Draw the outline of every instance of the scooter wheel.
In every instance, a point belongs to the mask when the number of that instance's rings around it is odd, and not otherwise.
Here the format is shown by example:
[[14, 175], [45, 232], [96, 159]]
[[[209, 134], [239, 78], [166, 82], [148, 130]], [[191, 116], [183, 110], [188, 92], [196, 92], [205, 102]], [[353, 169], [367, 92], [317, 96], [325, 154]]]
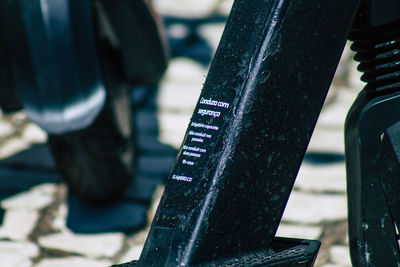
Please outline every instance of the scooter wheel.
[[63, 179], [68, 185], [71, 190], [82, 197], [90, 200], [99, 201], [112, 199], [122, 194], [133, 178], [134, 160], [134, 140], [131, 128], [130, 99], [128, 89], [120, 90], [118, 95], [114, 95], [110, 92], [104, 108], [93, 123], [85, 129], [74, 132], [49, 136], [49, 144], [57, 167]]
[[70, 189], [78, 195], [89, 200], [102, 201], [114, 199], [122, 195], [133, 179], [135, 166], [135, 137], [132, 125], [132, 116], [130, 88], [124, 78], [118, 61], [112, 48], [104, 42], [100, 42], [100, 54], [103, 73], [103, 77], [107, 95], [105, 105], [96, 119], [87, 127], [78, 131], [49, 136], [49, 145], [58, 170]]

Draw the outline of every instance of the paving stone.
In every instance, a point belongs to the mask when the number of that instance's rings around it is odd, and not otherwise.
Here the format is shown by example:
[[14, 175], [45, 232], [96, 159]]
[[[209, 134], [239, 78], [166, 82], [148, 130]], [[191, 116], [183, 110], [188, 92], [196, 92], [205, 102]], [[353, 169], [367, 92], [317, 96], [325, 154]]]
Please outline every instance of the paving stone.
[[[207, 73], [207, 69], [197, 62], [188, 58], [181, 57], [173, 59], [169, 62], [169, 66], [166, 73], [161, 83], [171, 83], [177, 85], [181, 85], [185, 84], [191, 88], [196, 88], [199, 84], [200, 86], [204, 83]], [[162, 89], [164, 85], [162, 84], [159, 90], [163, 90]], [[172, 90], [174, 88], [168, 87]]]
[[346, 266], [351, 267], [351, 261], [349, 252], [349, 248], [346, 246], [332, 246], [329, 251], [330, 251], [330, 262], [343, 266]]
[[[350, 267], [348, 266], [344, 266], [336, 264], [328, 263], [329, 264], [324, 264], [319, 267]], [[317, 265], [316, 267], [318, 267]]]
[[350, 79], [349, 80], [350, 84], [350, 88], [356, 91], [360, 91], [365, 87], [366, 83], [361, 81], [360, 76], [361, 78], [362, 73], [357, 70], [358, 62], [354, 61], [353, 61], [349, 63], [350, 65], [349, 69], [350, 71], [350, 76], [349, 74]]
[[219, 2], [221, 3], [220, 4], [218, 8], [218, 11], [223, 14], [229, 15], [230, 12], [232, 7], [233, 1], [234, 0], [223, 0]]
[[206, 24], [200, 27], [199, 30], [200, 35], [205, 38], [215, 51], [220, 41], [223, 31], [225, 27], [225, 23], [216, 23], [214, 24]]
[[159, 107], [158, 118], [160, 132], [159, 137], [160, 142], [171, 146], [177, 149], [180, 147], [187, 127], [194, 108], [198, 100], [206, 75], [206, 69], [194, 61], [186, 58], [178, 58], [171, 61], [163, 82], [159, 89], [157, 97], [157, 102]]
[[14, 128], [12, 124], [10, 122], [2, 120], [0, 120], [0, 138], [4, 138], [9, 136], [14, 132]]
[[92, 234], [75, 234], [69, 231], [64, 231], [63, 233], [59, 233], [51, 235], [45, 236], [39, 238], [39, 244], [44, 247], [52, 249], [57, 249], [68, 252], [73, 252], [78, 253], [91, 258], [111, 257], [115, 255], [121, 247], [124, 237], [124, 235], [120, 233]]
[[139, 246], [132, 246], [120, 259], [116, 264], [120, 264], [132, 261], [134, 260], [138, 260], [142, 251], [143, 247], [143, 245]]
[[57, 211], [57, 215], [52, 222], [52, 227], [56, 230], [64, 231], [68, 231], [66, 225], [66, 220], [68, 212], [68, 208], [66, 204], [67, 203], [63, 203], [58, 207]]
[[0, 251], [0, 265], [3, 267], [31, 267], [32, 265], [32, 260], [28, 257], [23, 256], [25, 255], [21, 255], [18, 253], [12, 253]]
[[29, 148], [30, 144], [26, 141], [20, 138], [14, 137], [10, 139], [9, 139], [3, 144], [0, 145], [0, 159], [2, 159], [10, 156], [21, 151]]
[[277, 236], [282, 237], [296, 238], [303, 239], [308, 239], [315, 240], [319, 238], [322, 232], [322, 227], [315, 226], [295, 225], [290, 225], [282, 223], [279, 226], [277, 233]]
[[38, 246], [33, 243], [28, 242], [24, 242], [4, 241], [0, 241], [0, 252], [6, 252], [12, 253], [17, 252], [22, 255], [30, 257], [35, 257], [39, 255], [39, 250]]
[[19, 125], [26, 123], [28, 120], [26, 113], [22, 111], [18, 111], [18, 112], [8, 114], [7, 116], [12, 118], [13, 123]]
[[348, 90], [348, 88], [337, 88], [338, 92], [336, 94], [336, 99], [334, 99], [332, 104], [325, 106], [324, 107], [320, 116], [317, 123], [324, 127], [328, 127], [332, 128], [343, 129], [347, 115], [347, 114], [357, 95], [357, 93], [353, 90]]
[[344, 154], [344, 135], [343, 130], [339, 129], [330, 129], [317, 124], [316, 128], [313, 134], [308, 147], [308, 151], [319, 152], [331, 152]]
[[161, 112], [165, 110], [171, 110], [175, 112], [187, 112], [191, 113], [198, 100], [206, 75], [206, 69], [194, 61], [186, 58], [177, 58], [172, 61], [167, 73], [162, 84], [161, 85], [157, 94], [157, 103], [159, 111]]
[[6, 199], [1, 202], [1, 207], [8, 210], [10, 209], [17, 210], [39, 210], [49, 205], [53, 201], [57, 188], [57, 186], [53, 184], [44, 184], [36, 186], [27, 192], [21, 193], [13, 196]]
[[356, 99], [360, 91], [361, 90], [347, 87], [340, 87], [340, 89], [337, 101], [338, 105], [340, 105], [344, 106], [349, 110]]
[[0, 241], [0, 266], [5, 267], [24, 267], [24, 266], [28, 267], [32, 265], [31, 259], [39, 255], [39, 249], [36, 244], [24, 242]]
[[176, 113], [163, 113], [159, 115], [160, 127], [160, 131], [159, 140], [163, 143], [171, 146], [175, 148], [175, 149], [179, 149], [181, 145], [187, 128], [190, 121], [191, 113], [182, 114]]
[[160, 202], [162, 196], [165, 188], [164, 185], [159, 185], [156, 189], [153, 195], [153, 201], [148, 212], [149, 221], [152, 221], [154, 217]]
[[32, 231], [38, 219], [39, 215], [37, 211], [25, 210], [9, 210], [5, 213], [2, 226], [0, 228], [0, 238], [8, 238], [12, 240], [26, 240], [28, 236]]
[[287, 221], [292, 223], [315, 224], [320, 223], [325, 220], [336, 220], [345, 219], [347, 216], [347, 203], [345, 195], [317, 194], [307, 194], [294, 191], [291, 195], [283, 216], [283, 221]]
[[311, 191], [320, 192], [342, 192], [344, 195], [346, 191], [346, 172], [344, 163], [330, 164], [324, 164], [318, 165], [303, 163], [299, 171], [295, 184], [295, 189]]
[[[180, 23], [171, 21], [170, 22], [171, 18], [165, 18], [164, 22], [166, 33], [170, 40], [171, 39], [182, 39], [187, 37], [190, 32], [188, 27], [182, 23]], [[174, 47], [171, 47], [171, 49], [174, 49]]]
[[44, 259], [42, 260], [38, 263], [33, 266], [35, 267], [107, 267], [111, 265], [111, 262], [104, 260], [96, 260], [79, 257], [66, 257], [64, 258], [54, 258]]
[[157, 11], [164, 15], [176, 16], [192, 18], [193, 17], [206, 17], [216, 9], [218, 1], [214, 0], [154, 0], [153, 3]]
[[360, 80], [362, 73], [357, 70], [358, 62], [354, 60], [355, 52], [351, 51], [350, 47], [351, 47], [352, 43], [351, 41], [347, 41], [345, 48], [343, 52], [339, 67], [337, 72], [343, 72], [341, 73], [336, 73], [343, 77], [344, 75], [345, 81], [345, 85], [348, 87], [346, 88], [348, 91], [352, 90], [358, 92], [365, 86], [365, 83]]
[[344, 125], [347, 114], [352, 104], [356, 97], [357, 93], [355, 90], [350, 90], [347, 88], [340, 88], [337, 94], [337, 99], [335, 99], [333, 104], [329, 105], [322, 110], [308, 148], [309, 151], [327, 151], [340, 153], [344, 153]]
[[45, 131], [44, 131], [38, 126], [32, 123], [30, 123], [26, 125], [23, 131], [22, 136], [23, 139], [30, 143], [43, 143], [47, 142], [47, 135]]
[[198, 100], [202, 86], [202, 82], [198, 82], [195, 87], [193, 85], [183, 84], [166, 83], [161, 86], [157, 99], [160, 112], [167, 111], [183, 113], [192, 113], [193, 110]]
[[324, 127], [337, 129], [342, 130], [344, 129], [345, 120], [347, 116], [347, 114], [350, 108], [350, 106], [345, 103], [335, 100], [335, 103], [323, 109], [321, 113], [317, 123], [318, 123], [320, 127]]

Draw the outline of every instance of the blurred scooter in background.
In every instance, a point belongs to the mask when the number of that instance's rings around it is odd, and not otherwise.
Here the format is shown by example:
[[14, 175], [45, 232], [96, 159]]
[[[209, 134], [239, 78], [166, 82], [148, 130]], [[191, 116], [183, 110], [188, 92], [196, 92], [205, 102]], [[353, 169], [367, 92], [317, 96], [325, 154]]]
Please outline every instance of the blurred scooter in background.
[[135, 169], [135, 137], [131, 122], [130, 88], [137, 85], [157, 83], [166, 68], [167, 56], [159, 22], [147, 1], [141, 1], [71, 0], [52, 1], [48, 0], [1, 0], [0, 5], [0, 53], [2, 58], [0, 72], [0, 107], [5, 113], [23, 109], [31, 121], [37, 124], [49, 134], [49, 144], [58, 169], [73, 192], [89, 200], [102, 201], [118, 197], [131, 182]]

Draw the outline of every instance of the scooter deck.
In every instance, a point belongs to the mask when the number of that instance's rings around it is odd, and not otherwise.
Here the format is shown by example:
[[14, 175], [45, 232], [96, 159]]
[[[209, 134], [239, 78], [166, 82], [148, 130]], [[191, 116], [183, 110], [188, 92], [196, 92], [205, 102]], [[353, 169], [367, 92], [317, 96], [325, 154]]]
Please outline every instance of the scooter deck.
[[[310, 267], [314, 264], [320, 245], [320, 241], [310, 240], [305, 240], [285, 238], [281, 238], [277, 237], [273, 241], [270, 248], [251, 252], [238, 255], [234, 257], [224, 258], [192, 264], [193, 267], [216, 267], [220, 266], [243, 267], [287, 267], [291, 266], [302, 267]], [[136, 266], [137, 261], [133, 261], [128, 263], [112, 266], [115, 267], [132, 267]]]

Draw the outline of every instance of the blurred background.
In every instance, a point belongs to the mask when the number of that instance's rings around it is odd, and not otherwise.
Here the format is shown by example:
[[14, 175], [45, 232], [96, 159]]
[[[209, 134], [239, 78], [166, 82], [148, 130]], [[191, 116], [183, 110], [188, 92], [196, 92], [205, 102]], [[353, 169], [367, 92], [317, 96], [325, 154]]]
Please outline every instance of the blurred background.
[[[37, 267], [58, 266], [106, 266], [138, 259], [145, 240], [149, 224], [163, 190], [163, 183], [172, 165], [206, 77], [208, 68], [220, 38], [233, 1], [229, 0], [153, 0], [154, 7], [163, 19], [171, 56], [167, 70], [157, 88], [132, 88], [132, 99], [135, 125], [139, 149], [138, 168], [138, 181], [129, 190], [122, 202], [98, 205], [85, 202], [69, 194], [68, 189], [62, 182], [56, 170], [47, 145], [47, 134], [27, 119], [23, 112], [0, 115], [0, 266], [33, 266]], [[344, 156], [343, 126], [347, 112], [362, 87], [352, 53], [347, 44], [303, 163], [278, 232], [278, 236], [322, 240], [322, 246], [315, 266], [351, 266], [348, 249], [346, 187]]]

